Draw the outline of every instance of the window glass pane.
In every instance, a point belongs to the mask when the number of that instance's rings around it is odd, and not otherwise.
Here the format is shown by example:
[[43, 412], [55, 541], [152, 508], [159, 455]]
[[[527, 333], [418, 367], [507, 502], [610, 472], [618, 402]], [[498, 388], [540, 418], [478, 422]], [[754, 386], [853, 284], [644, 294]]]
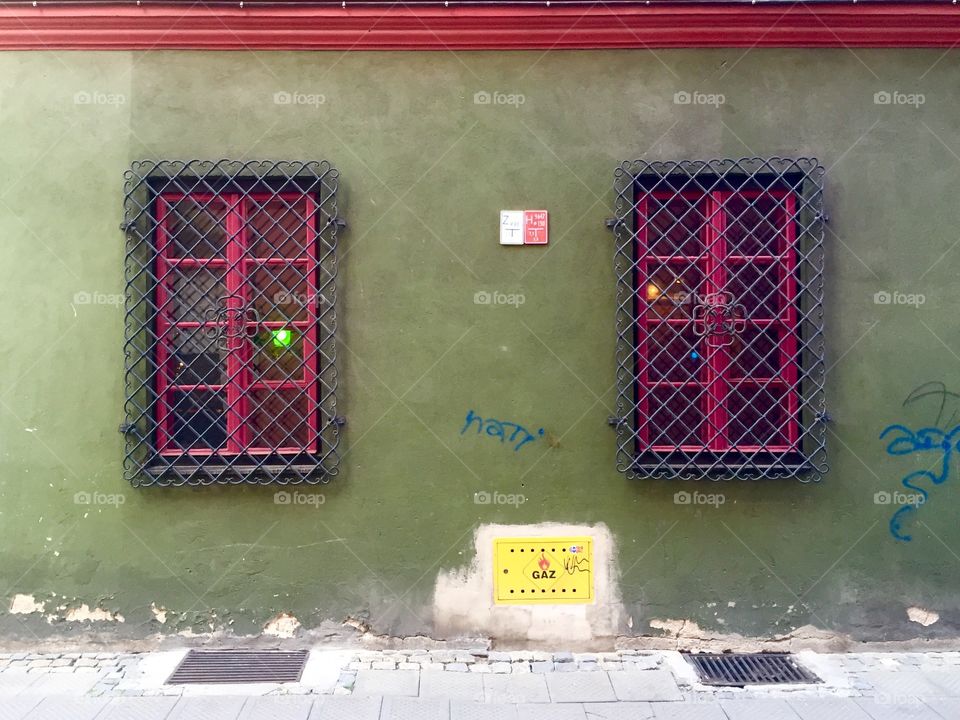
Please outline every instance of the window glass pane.
[[741, 195], [734, 195], [725, 200], [724, 207], [726, 214], [726, 238], [729, 255], [769, 255], [782, 254], [784, 247], [783, 229], [785, 225], [786, 212], [783, 201], [769, 195], [763, 195], [756, 197], [745, 197]]
[[171, 329], [166, 337], [169, 348], [168, 367], [169, 383], [181, 385], [221, 385], [226, 381], [225, 360], [225, 352], [220, 348], [217, 339], [209, 334], [212, 328], [193, 328], [185, 330]]
[[251, 365], [254, 382], [267, 381], [302, 381], [304, 377], [304, 345], [301, 329], [286, 326], [285, 328], [262, 328], [250, 338], [252, 360]]
[[226, 292], [225, 270], [221, 269], [192, 268], [172, 268], [163, 281], [167, 295], [164, 311], [169, 322], [205, 322], [209, 323], [226, 322], [225, 302]]
[[254, 448], [306, 447], [310, 439], [307, 418], [308, 398], [302, 389], [280, 390], [254, 390], [249, 391], [248, 404], [248, 424], [250, 435], [250, 446]]
[[669, 199], [658, 199], [651, 195], [647, 195], [647, 252], [654, 255], [668, 256], [677, 254], [696, 256], [702, 254], [703, 246], [700, 235], [705, 220], [699, 206], [702, 196], [692, 197], [674, 196]]
[[732, 378], [754, 378], [761, 379], [778, 377], [782, 371], [780, 344], [782, 329], [775, 326], [759, 327], [747, 325], [740, 335], [734, 336], [732, 344], [727, 347], [730, 360], [728, 376]]
[[785, 293], [778, 280], [778, 265], [753, 263], [731, 264], [728, 267], [727, 291], [732, 295], [734, 304], [742, 305], [748, 319], [772, 319], [780, 317], [786, 305]]
[[227, 434], [225, 395], [223, 391], [194, 390], [184, 391], [172, 390], [167, 393], [169, 405], [169, 425], [171, 433], [171, 444], [182, 449], [216, 449], [225, 446]]
[[786, 426], [786, 390], [781, 385], [773, 384], [762, 386], [746, 382], [731, 389], [727, 398], [728, 407], [731, 408], [727, 425], [727, 436], [731, 446], [785, 445], [786, 441], [783, 431]]
[[647, 423], [648, 432], [647, 439], [650, 445], [658, 446], [703, 445], [701, 432], [703, 415], [700, 409], [700, 395], [703, 389], [699, 387], [687, 387], [681, 388], [669, 387], [667, 388], [652, 388], [650, 392], [650, 405]]
[[694, 334], [692, 326], [672, 326], [665, 324], [659, 324], [653, 328], [647, 339], [647, 359], [648, 381], [653, 382], [667, 381], [678, 382], [695, 382], [701, 379], [701, 370], [704, 362], [698, 344], [699, 338]]
[[304, 268], [288, 265], [279, 266], [258, 266], [250, 275], [250, 289], [251, 303], [261, 321], [285, 322], [293, 320], [303, 320], [316, 313], [315, 307], [321, 299], [318, 295], [309, 292]]
[[184, 198], [169, 203], [163, 222], [167, 244], [165, 253], [168, 257], [206, 259], [224, 259], [226, 255], [227, 232], [226, 219], [228, 208], [227, 203], [221, 199], [202, 200], [191, 198]]
[[656, 267], [641, 290], [641, 300], [648, 304], [647, 316], [649, 320], [690, 318], [696, 297], [702, 285], [703, 275], [698, 265], [686, 263], [670, 263], [657, 266], [655, 261], [650, 261], [649, 266]]
[[248, 206], [248, 220], [249, 244], [253, 255], [259, 258], [282, 257], [294, 257], [307, 255], [313, 234], [311, 227], [313, 219], [307, 217], [308, 206], [306, 198], [287, 199], [275, 197], [261, 202], [250, 200]]

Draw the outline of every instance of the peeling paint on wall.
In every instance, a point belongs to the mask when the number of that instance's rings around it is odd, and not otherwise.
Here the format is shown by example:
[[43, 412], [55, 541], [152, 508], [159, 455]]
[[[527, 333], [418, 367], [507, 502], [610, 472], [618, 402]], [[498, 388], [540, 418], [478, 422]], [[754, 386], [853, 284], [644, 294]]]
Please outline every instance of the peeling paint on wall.
[[155, 603], [151, 603], [151, 607], [150, 608], [155, 620], [161, 624], [165, 624], [167, 619], [168, 612], [166, 608], [162, 607], [158, 607]]
[[907, 608], [907, 615], [910, 621], [917, 623], [925, 627], [929, 626], [939, 621], [940, 617], [937, 612], [919, 607], [916, 606]]
[[286, 613], [280, 613], [265, 624], [262, 634], [279, 638], [292, 638], [301, 626], [301, 623], [293, 615]]
[[125, 618], [119, 613], [113, 613], [99, 607], [90, 608], [86, 603], [82, 603], [79, 607], [68, 609], [63, 618], [68, 622], [117, 622], [121, 623], [125, 622]]
[[36, 600], [34, 596], [25, 594], [15, 594], [10, 603], [9, 610], [9, 614], [23, 614], [42, 613], [44, 610], [44, 603]]

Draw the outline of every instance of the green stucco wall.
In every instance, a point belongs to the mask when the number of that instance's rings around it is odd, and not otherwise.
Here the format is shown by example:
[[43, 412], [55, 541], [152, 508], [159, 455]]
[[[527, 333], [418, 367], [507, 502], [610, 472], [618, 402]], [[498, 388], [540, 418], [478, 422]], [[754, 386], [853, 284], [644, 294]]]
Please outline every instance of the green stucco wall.
[[[0, 584], [3, 608], [17, 593], [32, 596], [45, 612], [0, 616], [0, 631], [7, 638], [72, 634], [92, 626], [63, 619], [81, 603], [121, 614], [126, 622], [97, 622], [92, 628], [119, 637], [194, 629], [255, 633], [276, 613], [289, 612], [308, 628], [350, 616], [369, 618], [376, 631], [393, 634], [432, 633], [431, 606], [436, 573], [470, 563], [473, 530], [482, 523], [604, 523], [615, 537], [622, 597], [634, 634], [650, 633], [651, 619], [687, 619], [705, 629], [765, 638], [806, 624], [861, 639], [955, 636], [960, 618], [960, 481], [954, 468], [917, 515], [911, 543], [895, 542], [886, 527], [894, 507], [874, 503], [876, 491], [894, 491], [905, 474], [938, 465], [934, 451], [891, 457], [877, 436], [892, 422], [916, 428], [937, 424], [938, 398], [902, 406], [912, 389], [935, 380], [960, 393], [957, 299], [960, 156], [959, 51], [737, 50], [696, 51], [343, 53], [47, 52], [0, 54]], [[113, 305], [74, 305], [74, 294], [123, 292], [122, 174], [134, 159], [328, 159], [342, 172], [339, 206], [349, 225], [339, 244], [340, 414], [346, 416], [341, 473], [325, 488], [321, 507], [275, 505], [272, 488], [132, 489], [122, 480], [123, 312]], [[787, 481], [706, 485], [627, 481], [614, 470], [614, 319], [613, 238], [603, 223], [612, 213], [612, 171], [621, 160], [755, 156], [816, 156], [827, 168], [826, 306], [830, 471], [818, 486]], [[501, 248], [495, 235], [500, 208], [549, 209], [550, 248]], [[545, 430], [550, 437], [513, 452], [486, 438], [459, 435], [467, 410]], [[718, 509], [673, 504], [680, 488], [725, 494]], [[528, 501], [518, 507], [474, 504], [475, 491], [522, 493]], [[675, 91], [723, 93], [721, 107], [674, 105]], [[875, 105], [877, 91], [925, 94], [921, 107]], [[474, 92], [522, 93], [520, 107], [475, 105]], [[924, 294], [921, 307], [874, 304], [881, 290]], [[523, 293], [521, 307], [477, 305], [475, 292]], [[123, 493], [122, 506], [77, 505], [76, 492]], [[318, 106], [274, 104], [277, 92], [324, 95]], [[941, 620], [927, 628], [906, 619], [910, 605], [936, 610]], [[170, 610], [165, 626], [155, 622], [150, 605]], [[100, 99], [77, 105], [77, 92]]]

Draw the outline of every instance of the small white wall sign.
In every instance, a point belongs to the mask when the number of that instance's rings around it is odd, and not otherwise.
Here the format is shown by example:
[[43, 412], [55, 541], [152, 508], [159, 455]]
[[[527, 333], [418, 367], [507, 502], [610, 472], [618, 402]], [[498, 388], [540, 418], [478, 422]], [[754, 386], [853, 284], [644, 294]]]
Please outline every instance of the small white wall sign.
[[524, 211], [520, 210], [502, 210], [500, 213], [500, 245], [524, 245], [524, 240], [523, 224], [524, 218]]

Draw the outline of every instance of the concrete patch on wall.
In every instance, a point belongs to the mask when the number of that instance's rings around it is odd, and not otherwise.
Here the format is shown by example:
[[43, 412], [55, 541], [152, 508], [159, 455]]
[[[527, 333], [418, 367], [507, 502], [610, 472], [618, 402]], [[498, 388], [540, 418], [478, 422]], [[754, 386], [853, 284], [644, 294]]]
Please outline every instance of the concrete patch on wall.
[[[440, 572], [436, 581], [433, 605], [434, 631], [437, 637], [488, 636], [503, 641], [568, 647], [592, 645], [601, 640], [613, 638], [622, 633], [626, 618], [620, 593], [614, 540], [608, 528], [601, 524], [590, 526], [553, 523], [526, 525], [481, 525], [474, 534], [475, 556], [469, 567]], [[495, 605], [493, 585], [494, 539], [501, 537], [562, 537], [566, 536], [589, 536], [593, 541], [594, 562], [593, 567], [594, 603], [579, 605]]]
[[36, 600], [34, 596], [25, 594], [16, 594], [11, 600], [9, 607], [9, 614], [23, 614], [42, 613], [44, 610], [44, 603]]
[[269, 620], [263, 629], [263, 635], [271, 636], [279, 638], [292, 638], [301, 625], [297, 618], [287, 613], [280, 613]]
[[160, 624], [165, 624], [167, 620], [168, 610], [163, 607], [159, 607], [154, 603], [152, 603], [150, 609], [153, 616], [156, 621]]
[[940, 617], [938, 613], [934, 611], [919, 607], [909, 607], [906, 612], [909, 620], [925, 627], [932, 625], [939, 621]]
[[119, 613], [113, 613], [105, 609], [98, 607], [90, 608], [85, 602], [78, 607], [68, 609], [63, 618], [68, 622], [117, 622], [121, 623], [125, 622], [124, 616]]

